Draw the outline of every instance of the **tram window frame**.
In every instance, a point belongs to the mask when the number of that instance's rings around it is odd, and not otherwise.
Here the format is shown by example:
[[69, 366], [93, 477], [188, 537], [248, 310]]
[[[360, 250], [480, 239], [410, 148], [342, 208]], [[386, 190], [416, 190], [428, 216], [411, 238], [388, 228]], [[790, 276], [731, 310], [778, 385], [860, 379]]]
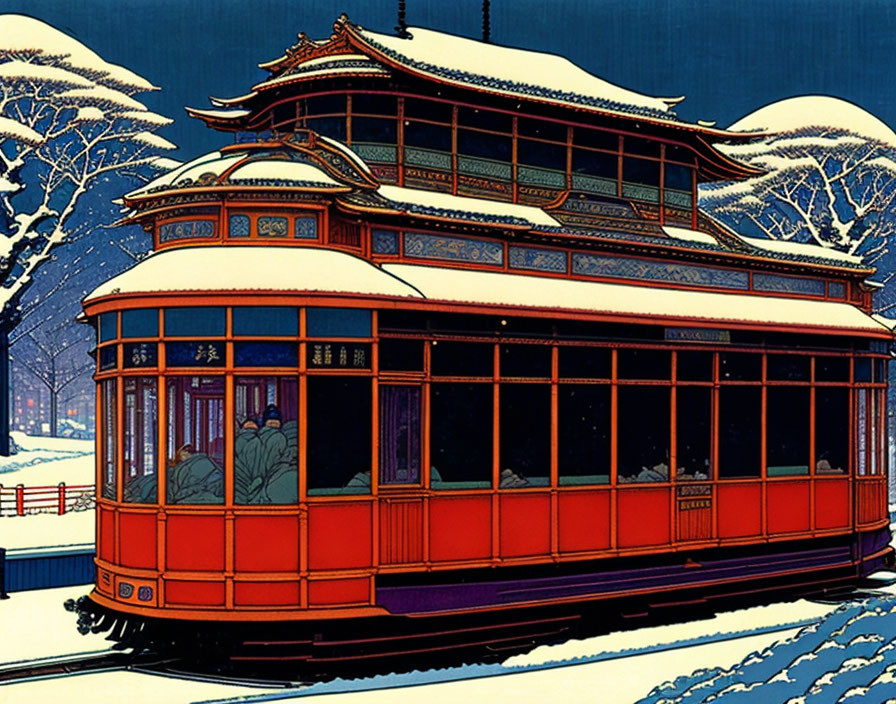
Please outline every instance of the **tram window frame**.
[[289, 306], [232, 306], [232, 328], [234, 337], [297, 337], [299, 332], [299, 317], [297, 308]]
[[686, 382], [712, 382], [714, 375], [714, 352], [702, 350], [681, 350], [676, 352], [676, 380]]
[[850, 380], [850, 358], [842, 355], [819, 355], [815, 357], [815, 382], [835, 382], [848, 383]]
[[[763, 460], [761, 443], [762, 421], [762, 387], [757, 385], [724, 384], [719, 387], [718, 396], [718, 420], [716, 433], [718, 458], [716, 471], [719, 480], [734, 479], [759, 479], [762, 474], [762, 464]], [[744, 409], [747, 405], [744, 400], [754, 404], [753, 413], [744, 413]], [[743, 422], [746, 417], [753, 425], [747, 425]]]
[[758, 353], [740, 352], [719, 352], [719, 381], [723, 383], [734, 382], [758, 382], [762, 380], [762, 355]]
[[122, 418], [124, 426], [122, 431], [123, 451], [122, 502], [133, 504], [158, 504], [158, 378], [154, 376], [129, 376], [122, 379], [124, 405]]
[[226, 306], [189, 306], [187, 307], [168, 307], [164, 309], [164, 337], [223, 337], [226, 332]]
[[805, 385], [796, 386], [769, 385], [766, 389], [766, 416], [764, 423], [766, 430], [766, 455], [765, 460], [767, 477], [804, 476], [810, 474], [810, 388]]
[[665, 381], [671, 380], [672, 367], [671, 363], [672, 357], [671, 350], [667, 349], [632, 348], [622, 348], [617, 351], [617, 377], [622, 380], [642, 380]]
[[309, 307], [305, 309], [306, 323], [306, 336], [310, 338], [329, 339], [347, 338], [360, 339], [372, 337], [372, 313], [370, 309], [355, 308]]
[[514, 344], [504, 343], [499, 346], [499, 361], [500, 377], [505, 378], [529, 378], [550, 379], [552, 366], [552, 349], [551, 345], [525, 344]]
[[[676, 387], [675, 410], [676, 455], [675, 466], [675, 481], [708, 481], [714, 479], [712, 447], [713, 443], [713, 388], [708, 385], [681, 385]], [[698, 461], [696, 468], [691, 461], [702, 456], [704, 461]]]
[[445, 377], [465, 377], [494, 378], [494, 344], [481, 342], [462, 342], [437, 340], [431, 342], [430, 359], [430, 367], [432, 376]]
[[122, 311], [121, 320], [121, 335], [122, 339], [158, 337], [159, 331], [159, 313], [158, 308], [142, 308]]
[[845, 386], [816, 386], [814, 393], [815, 413], [815, 445], [814, 450], [815, 466], [815, 475], [825, 475], [844, 476], [849, 473], [850, 461], [850, 389]]
[[407, 339], [381, 338], [378, 344], [378, 360], [380, 372], [415, 372], [422, 373], [424, 369], [424, 350], [425, 344], [423, 340]]
[[793, 354], [768, 354], [766, 361], [766, 377], [770, 381], [809, 382], [811, 374], [811, 357], [807, 355]]
[[118, 338], [118, 312], [108, 312], [106, 313], [100, 313], [97, 317], [97, 339], [98, 343], [108, 342]]
[[671, 417], [671, 385], [620, 384], [617, 388], [617, 484], [640, 484], [663, 483], [670, 481], [669, 470], [672, 428]]
[[610, 483], [612, 434], [611, 418], [612, 412], [612, 386], [607, 383], [582, 384], [578, 383], [559, 383], [558, 388], [557, 421], [558, 469], [558, 486], [593, 485], [605, 485]]
[[430, 448], [430, 488], [435, 491], [450, 491], [484, 489], [491, 489], [493, 482], [493, 460], [494, 384], [490, 382], [434, 382], [430, 384], [429, 436]]
[[550, 485], [551, 463], [551, 385], [547, 383], [504, 383], [499, 384], [499, 489], [516, 489], [546, 487]]

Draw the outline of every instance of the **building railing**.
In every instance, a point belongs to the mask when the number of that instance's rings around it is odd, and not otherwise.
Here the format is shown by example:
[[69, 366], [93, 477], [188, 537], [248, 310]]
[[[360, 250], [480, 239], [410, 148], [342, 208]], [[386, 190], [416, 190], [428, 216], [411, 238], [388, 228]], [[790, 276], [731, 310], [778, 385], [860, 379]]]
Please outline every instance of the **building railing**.
[[26, 486], [19, 484], [13, 487], [0, 485], [0, 516], [22, 516], [30, 514], [47, 513], [62, 515], [69, 512], [94, 509], [95, 503], [95, 485], [67, 485], [64, 481], [54, 486]]

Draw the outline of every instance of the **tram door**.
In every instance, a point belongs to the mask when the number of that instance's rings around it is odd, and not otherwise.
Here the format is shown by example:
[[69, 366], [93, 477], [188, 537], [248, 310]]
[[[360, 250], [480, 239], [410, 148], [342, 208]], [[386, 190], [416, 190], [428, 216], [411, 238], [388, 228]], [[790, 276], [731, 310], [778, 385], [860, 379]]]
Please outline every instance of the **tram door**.
[[423, 561], [423, 523], [421, 421], [422, 415], [422, 389], [415, 385], [381, 384], [379, 388], [379, 427], [380, 559], [383, 564], [403, 564]]
[[713, 475], [712, 458], [712, 389], [707, 386], [680, 386], [676, 391], [676, 439], [675, 484], [676, 536], [679, 541], [711, 540], [713, 527], [712, 514], [713, 493], [711, 482]]

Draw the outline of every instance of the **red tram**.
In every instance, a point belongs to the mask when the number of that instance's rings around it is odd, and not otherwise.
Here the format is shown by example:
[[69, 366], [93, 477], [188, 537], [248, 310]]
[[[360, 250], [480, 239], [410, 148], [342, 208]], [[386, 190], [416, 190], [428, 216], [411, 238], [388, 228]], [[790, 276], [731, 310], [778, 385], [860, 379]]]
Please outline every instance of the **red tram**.
[[559, 57], [516, 50], [415, 28], [404, 38], [372, 33], [341, 17], [328, 40], [299, 39], [248, 94], [190, 113], [214, 128], [238, 134], [235, 143], [191, 161], [126, 196], [129, 218], [153, 233], [155, 253], [86, 296], [84, 312], [98, 330], [97, 583], [86, 605], [122, 639], [133, 624], [181, 624], [187, 632], [213, 625], [279, 626], [311, 661], [332, 627], [344, 643], [428, 632], [421, 650], [451, 643], [459, 615], [532, 632], [549, 627], [539, 614], [622, 598], [646, 608], [715, 596], [853, 582], [892, 560], [886, 498], [885, 394], [891, 331], [870, 315], [870, 269], [856, 258], [821, 248], [744, 238], [697, 210], [697, 183], [754, 175], [712, 145], [751, 137], [678, 120], [672, 100], [647, 97], [606, 83]]

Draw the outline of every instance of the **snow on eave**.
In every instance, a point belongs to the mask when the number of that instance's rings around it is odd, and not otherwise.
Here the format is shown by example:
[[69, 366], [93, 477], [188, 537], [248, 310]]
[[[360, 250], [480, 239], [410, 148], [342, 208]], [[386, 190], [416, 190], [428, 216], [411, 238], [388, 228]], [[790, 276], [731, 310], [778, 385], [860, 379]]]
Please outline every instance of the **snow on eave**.
[[881, 314], [872, 314], [871, 317], [895, 334], [896, 334], [896, 318], [890, 318], [885, 316]]
[[741, 240], [755, 248], [774, 253], [791, 254], [799, 256], [805, 256], [837, 262], [844, 262], [852, 264], [863, 264], [862, 256], [853, 255], [830, 248], [812, 244], [752, 237], [744, 235], [737, 235]]
[[203, 109], [188, 107], [184, 108], [191, 116], [195, 117], [206, 118], [214, 120], [227, 120], [243, 118], [249, 116], [252, 111], [247, 109], [226, 109], [222, 110], [210, 109]]
[[331, 75], [374, 75], [387, 77], [390, 75], [389, 71], [379, 66], [372, 65], [365, 67], [330, 67], [288, 74], [267, 80], [252, 87], [253, 91], [261, 91], [269, 88]]
[[257, 92], [252, 91], [244, 95], [231, 98], [223, 98], [212, 96], [209, 97], [209, 101], [214, 105], [219, 107], [223, 107], [231, 105], [240, 104], [258, 96]]
[[339, 141], [321, 134], [316, 134], [315, 139], [319, 142], [325, 144], [338, 151], [355, 164], [360, 169], [365, 173], [372, 176], [372, 171], [365, 161], [355, 152], [350, 147]]
[[716, 238], [710, 234], [687, 228], [669, 226], [662, 226], [663, 231], [670, 237], [677, 240], [714, 245], [718, 244]]

